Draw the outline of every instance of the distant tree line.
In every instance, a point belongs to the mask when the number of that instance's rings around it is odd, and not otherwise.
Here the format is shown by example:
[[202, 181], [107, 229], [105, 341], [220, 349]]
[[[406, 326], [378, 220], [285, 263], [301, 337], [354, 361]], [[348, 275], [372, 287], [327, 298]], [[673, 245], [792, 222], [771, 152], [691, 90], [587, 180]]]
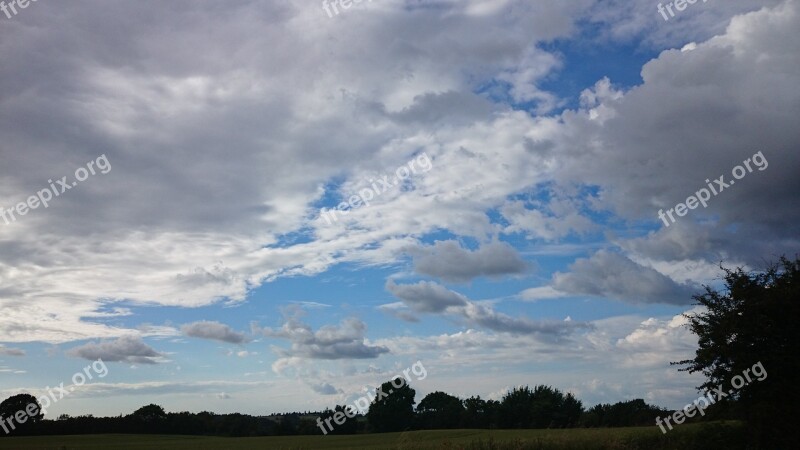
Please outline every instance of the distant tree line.
[[[480, 428], [484, 429], [652, 426], [656, 416], [668, 414], [667, 410], [646, 404], [643, 400], [635, 400], [608, 405], [598, 405], [588, 410], [571, 393], [564, 394], [557, 389], [542, 385], [531, 388], [525, 386], [513, 389], [500, 400], [485, 400], [478, 396], [463, 399], [438, 391], [426, 395], [415, 408], [415, 390], [406, 384], [385, 398], [373, 401], [366, 414], [354, 414], [342, 421], [346, 406], [342, 405], [320, 412], [303, 412], [258, 416], [242, 414], [217, 414], [209, 412], [192, 413], [188, 412], [168, 413], [159, 405], [151, 404], [140, 408], [130, 414], [113, 417], [75, 416], [62, 415], [55, 420], [46, 420], [40, 417], [19, 425], [8, 435], [57, 435], [80, 434], [170, 434], [224, 436], [265, 436], [322, 434], [319, 422], [333, 424], [326, 434], [349, 434], [434, 429]], [[36, 398], [28, 394], [19, 394], [0, 403], [0, 418], [10, 417], [27, 404], [36, 402]], [[388, 392], [391, 382], [387, 382], [381, 388]], [[338, 417], [341, 424], [334, 422], [333, 417]]]

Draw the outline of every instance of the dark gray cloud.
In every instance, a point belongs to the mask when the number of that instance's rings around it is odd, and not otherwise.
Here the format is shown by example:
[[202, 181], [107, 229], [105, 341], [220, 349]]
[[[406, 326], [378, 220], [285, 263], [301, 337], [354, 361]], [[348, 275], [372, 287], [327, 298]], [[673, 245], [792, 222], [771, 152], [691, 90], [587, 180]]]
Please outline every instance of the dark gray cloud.
[[123, 362], [133, 364], [155, 364], [164, 358], [163, 354], [150, 347], [142, 341], [140, 337], [136, 336], [124, 336], [112, 341], [91, 342], [78, 347], [73, 348], [67, 351], [67, 355], [83, 358], [89, 360], [94, 360], [101, 359], [105, 362]]
[[408, 251], [413, 256], [414, 270], [418, 273], [437, 277], [447, 281], [468, 281], [480, 276], [497, 277], [505, 275], [522, 274], [526, 269], [527, 265], [512, 246], [504, 242], [494, 241], [485, 244], [474, 250], [465, 249], [455, 240], [437, 241], [431, 246], [419, 246]]
[[680, 305], [687, 305], [693, 303], [692, 295], [701, 291], [695, 286], [682, 285], [652, 268], [643, 266], [618, 253], [601, 250], [589, 258], [579, 259], [571, 265], [569, 273], [556, 273], [553, 278], [553, 287], [562, 292], [578, 295], [588, 295], [616, 299], [632, 303], [660, 303]]
[[[625, 219], [653, 221], [663, 228], [649, 235], [635, 237], [636, 242], [620, 244], [637, 256], [654, 260], [684, 263], [689, 260], [702, 259], [713, 266], [721, 260], [760, 268], [765, 256], [796, 253], [800, 245], [800, 212], [796, 199], [800, 181], [796, 174], [800, 161], [800, 153], [793, 150], [800, 142], [800, 129], [795, 125], [800, 95], [795, 87], [800, 81], [800, 41], [788, 38], [798, 25], [798, 2], [792, 1], [733, 19], [718, 37], [683, 48], [666, 50], [642, 67], [643, 83], [626, 93], [604, 80], [583, 94], [585, 111], [563, 115], [564, 123], [573, 135], [557, 141], [560, 167], [553, 176], [567, 190], [577, 181], [602, 188], [596, 204]], [[760, 151], [768, 162], [768, 169], [754, 171], [710, 199], [705, 207], [696, 208], [667, 228], [657, 217], [658, 210], [672, 208], [722, 175], [732, 182], [732, 169]], [[709, 18], [724, 11], [758, 9], [766, 3], [750, 1], [712, 8], [700, 5], [710, 16], [687, 10], [666, 28]], [[770, 61], [769, 76], [757, 68], [757, 61]], [[589, 141], [597, 145], [580, 145]]]
[[227, 325], [218, 322], [210, 321], [200, 321], [187, 324], [181, 326], [181, 331], [184, 335], [198, 338], [215, 340], [229, 343], [240, 344], [248, 340], [245, 334], [237, 332]]

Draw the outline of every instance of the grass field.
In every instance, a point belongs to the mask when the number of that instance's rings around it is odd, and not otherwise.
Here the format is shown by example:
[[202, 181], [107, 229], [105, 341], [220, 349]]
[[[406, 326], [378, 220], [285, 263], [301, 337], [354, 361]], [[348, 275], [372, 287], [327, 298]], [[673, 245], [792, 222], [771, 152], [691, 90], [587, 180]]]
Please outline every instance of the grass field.
[[684, 425], [664, 435], [655, 427], [603, 429], [531, 430], [443, 430], [345, 436], [310, 436], [231, 438], [186, 436], [140, 435], [101, 435], [0, 438], [0, 450], [85, 450], [127, 449], [134, 450], [228, 450], [251, 449], [420, 449], [511, 450], [540, 449], [622, 449], [626, 450], [689, 449], [735, 449], [742, 445], [742, 426], [735, 423], [722, 424]]

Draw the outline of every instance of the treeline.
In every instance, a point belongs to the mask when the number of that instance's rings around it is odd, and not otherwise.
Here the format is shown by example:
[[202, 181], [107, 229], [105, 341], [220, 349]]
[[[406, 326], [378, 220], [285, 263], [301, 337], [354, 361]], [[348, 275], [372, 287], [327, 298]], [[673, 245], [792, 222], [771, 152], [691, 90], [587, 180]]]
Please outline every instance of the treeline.
[[[231, 437], [330, 434], [350, 434], [433, 429], [487, 429], [654, 426], [656, 416], [665, 416], [670, 411], [646, 404], [640, 399], [584, 409], [581, 401], [550, 386], [521, 387], [508, 392], [500, 401], [483, 399], [478, 396], [462, 399], [443, 392], [434, 392], [424, 397], [415, 408], [415, 391], [408, 384], [386, 396], [376, 398], [361, 415], [353, 406], [340, 405], [321, 412], [290, 413], [265, 416], [252, 416], [244, 414], [217, 414], [209, 412], [192, 413], [188, 412], [168, 413], [159, 405], [152, 404], [142, 407], [130, 414], [113, 417], [76, 416], [61, 415], [57, 420], [44, 420], [42, 416], [30, 416], [25, 423], [17, 424], [9, 435], [56, 435], [79, 434], [169, 434], [227, 436]], [[37, 400], [28, 394], [19, 394], [0, 403], [0, 419], [13, 416], [23, 407]], [[392, 382], [386, 382], [378, 391], [390, 392]]]

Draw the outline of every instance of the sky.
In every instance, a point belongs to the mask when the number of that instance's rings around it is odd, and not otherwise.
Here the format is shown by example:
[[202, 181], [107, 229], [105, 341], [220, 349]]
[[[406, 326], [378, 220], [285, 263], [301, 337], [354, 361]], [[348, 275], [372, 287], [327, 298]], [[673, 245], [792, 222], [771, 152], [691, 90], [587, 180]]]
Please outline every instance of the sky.
[[378, 0], [347, 4], [313, 1], [106, 0], [6, 2], [0, 16], [0, 359], [0, 398], [26, 391], [40, 397], [62, 383], [66, 390], [47, 409], [47, 415], [119, 415], [153, 402], [173, 411], [262, 414], [317, 410], [348, 403], [417, 363], [426, 375], [411, 375], [418, 401], [431, 391], [495, 399], [516, 386], [546, 384], [575, 394], [587, 406], [637, 398], [676, 409], [696, 398], [700, 375], [680, 372], [668, 363], [693, 357], [697, 344], [682, 314], [698, 311], [691, 296], [722, 285], [720, 265], [756, 270], [800, 251], [799, 191], [800, 7], [797, 0], [707, 1], [659, 10], [657, 1], [587, 0]]

